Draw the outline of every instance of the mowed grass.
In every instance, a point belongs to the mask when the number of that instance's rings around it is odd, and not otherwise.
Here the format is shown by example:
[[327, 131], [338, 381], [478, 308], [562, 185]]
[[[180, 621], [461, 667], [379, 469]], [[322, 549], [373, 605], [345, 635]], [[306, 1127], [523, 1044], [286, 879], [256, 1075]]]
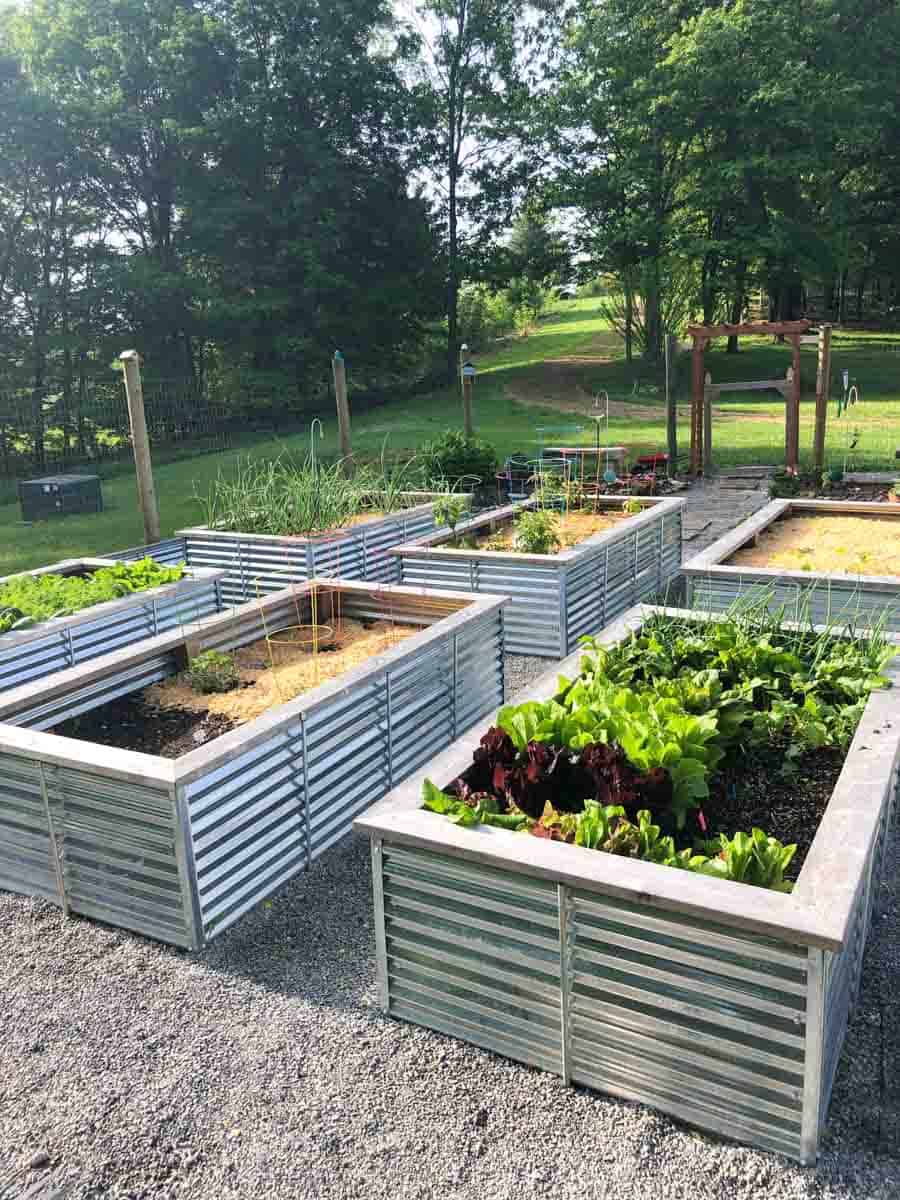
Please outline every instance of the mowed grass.
[[[513, 451], [537, 455], [540, 445], [559, 441], [593, 444], [597, 433], [590, 417], [592, 395], [605, 389], [614, 405], [607, 432], [611, 444], [626, 444], [633, 455], [665, 449], [664, 391], [660, 374], [639, 361], [626, 365], [620, 340], [602, 319], [598, 300], [586, 299], [556, 304], [529, 338], [503, 340], [489, 353], [473, 356], [478, 370], [474, 393], [476, 432], [495, 446], [501, 458]], [[838, 420], [835, 399], [829, 405], [826, 454], [830, 465], [842, 465], [851, 441], [858, 441], [847, 462], [855, 470], [900, 470], [894, 454], [900, 446], [900, 335], [837, 332], [834, 339], [833, 370], [835, 397], [843, 368], [860, 389], [861, 402]], [[128, 471], [104, 481], [105, 513], [23, 526], [17, 504], [0, 505], [0, 575], [69, 557], [115, 551], [144, 542], [133, 477]], [[353, 416], [353, 450], [361, 456], [407, 458], [444, 429], [462, 423], [461, 400], [456, 387], [402, 400]], [[157, 466], [155, 476], [163, 536], [202, 520], [202, 509], [193, 497], [210, 489], [219, 470], [230, 471], [239, 457], [307, 453], [309, 435], [298, 434]], [[776, 393], [736, 393], [723, 396], [714, 420], [714, 459], [721, 466], [784, 462], [784, 403]], [[714, 382], [782, 378], [791, 362], [791, 349], [768, 340], [744, 339], [739, 356], [726, 355], [724, 340], [708, 351], [706, 365]], [[807, 462], [811, 454], [816, 364], [815, 347], [803, 347], [804, 398], [801, 411], [801, 452]], [[689, 452], [688, 387], [690, 355], [682, 355], [672, 375], [679, 406], [679, 454]], [[336, 422], [326, 419], [316, 453], [333, 456], [338, 452]]]

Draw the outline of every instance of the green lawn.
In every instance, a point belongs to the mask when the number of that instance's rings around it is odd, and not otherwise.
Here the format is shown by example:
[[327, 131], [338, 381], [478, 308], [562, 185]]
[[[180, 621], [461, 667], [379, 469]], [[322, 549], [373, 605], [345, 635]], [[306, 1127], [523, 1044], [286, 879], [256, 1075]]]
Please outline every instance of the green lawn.
[[[600, 317], [598, 300], [587, 299], [556, 304], [528, 339], [509, 339], [475, 360], [479, 373], [475, 383], [475, 422], [478, 433], [495, 445], [500, 457], [515, 451], [535, 453], [542, 440], [594, 441], [590, 418], [591, 394], [605, 389], [614, 405], [609, 425], [610, 442], [627, 444], [634, 454], [665, 448], [663, 390], [658, 376], [640, 363], [626, 365], [619, 340]], [[900, 470], [893, 456], [900, 443], [900, 335], [854, 333], [836, 333], [833, 354], [835, 381], [846, 367], [860, 389], [861, 403], [838, 421], [834, 402], [830, 405], [827, 447], [829, 462], [842, 463], [848, 440], [858, 432], [858, 444], [849, 464], [857, 469]], [[121, 549], [144, 541], [132, 475], [126, 473], [103, 481], [106, 511], [99, 516], [69, 518], [28, 526], [21, 524], [17, 504], [0, 505], [0, 574], [45, 564], [63, 557]], [[357, 454], [407, 456], [446, 427], [462, 422], [458, 390], [449, 388], [432, 394], [398, 401], [354, 417], [353, 442]], [[718, 464], [780, 463], [784, 453], [783, 402], [773, 393], [738, 393], [724, 397], [714, 423], [714, 457]], [[200, 520], [202, 512], [192, 496], [207, 489], [220, 469], [227, 470], [239, 455], [272, 456], [286, 450], [303, 453], [308, 444], [307, 435], [292, 435], [281, 441], [257, 441], [246, 448], [159, 465], [155, 472], [163, 535]], [[790, 348], [747, 338], [738, 356], [727, 356], [722, 342], [707, 354], [707, 367], [715, 382], [781, 377], [790, 363]], [[804, 399], [801, 416], [801, 446], [807, 458], [811, 442], [816, 353], [812, 346], [803, 350]], [[689, 446], [686, 385], [690, 356], [682, 356], [677, 373], [680, 406], [679, 449], [686, 454]], [[327, 420], [316, 450], [323, 455], [337, 454], [336, 422]], [[571, 431], [580, 424], [585, 429], [578, 437]]]

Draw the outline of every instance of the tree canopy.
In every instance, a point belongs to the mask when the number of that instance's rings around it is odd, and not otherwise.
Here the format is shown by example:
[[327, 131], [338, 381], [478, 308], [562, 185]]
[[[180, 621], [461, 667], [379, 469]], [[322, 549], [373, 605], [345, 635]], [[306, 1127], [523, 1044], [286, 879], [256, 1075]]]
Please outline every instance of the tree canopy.
[[583, 277], [604, 272], [620, 300], [628, 345], [656, 357], [664, 336], [692, 317], [738, 320], [760, 292], [779, 318], [814, 308], [841, 319], [861, 310], [866, 296], [885, 313], [899, 306], [900, 265], [900, 14], [895, 0], [682, 0], [664, 5], [652, 0], [411, 0], [408, 8], [379, 0], [37, 0], [0, 12], [0, 392], [20, 389], [37, 408], [51, 386], [69, 399], [92, 380], [109, 380], [109, 364], [127, 343], [140, 349], [150, 372], [212, 388], [235, 402], [299, 406], [326, 383], [332, 350], [343, 349], [355, 379], [374, 383], [425, 373], [436, 356], [452, 374], [459, 345], [458, 298], [463, 283], [542, 282], [568, 274], [572, 260]]

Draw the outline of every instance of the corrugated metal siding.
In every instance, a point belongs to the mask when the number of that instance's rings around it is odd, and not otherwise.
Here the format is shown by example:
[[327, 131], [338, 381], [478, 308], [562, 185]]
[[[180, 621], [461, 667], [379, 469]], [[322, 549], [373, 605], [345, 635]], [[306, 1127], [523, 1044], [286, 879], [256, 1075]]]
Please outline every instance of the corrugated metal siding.
[[554, 658], [562, 657], [560, 611], [562, 570], [560, 566], [520, 563], [490, 555], [477, 556], [473, 553], [453, 558], [410, 552], [398, 556], [401, 566], [401, 583], [406, 586], [422, 586], [430, 589], [478, 592], [511, 596], [511, 601], [506, 610], [506, 649], [508, 653], [531, 654]]
[[188, 814], [192, 857], [195, 864], [197, 893], [204, 937], [215, 936], [266, 895], [308, 863], [304, 807], [302, 747], [299, 722], [295, 720], [261, 743], [182, 788]]
[[556, 884], [428, 850], [383, 841], [373, 856], [382, 1004], [392, 1014], [563, 1076], [567, 1080], [652, 1106], [704, 1128], [800, 1158], [802, 1152], [804, 1090], [807, 1072], [807, 1032], [808, 949]]
[[51, 729], [62, 721], [94, 709], [111, 700], [141, 689], [175, 674], [180, 667], [174, 649], [151, 654], [106, 673], [101, 677], [49, 697], [36, 699], [30, 707], [20, 709], [4, 719], [8, 724], [40, 730]]
[[877, 901], [883, 875], [887, 842], [894, 834], [894, 815], [900, 802], [900, 789], [883, 812], [872, 856], [867, 884], [858, 895], [851, 932], [846, 944], [839, 954], [827, 953], [825, 965], [825, 1019], [820, 1123], [824, 1126], [847, 1026], [858, 996], [867, 936]]
[[445, 636], [352, 689], [296, 717], [263, 744], [185, 786], [204, 935], [210, 939], [348, 833], [355, 817], [450, 742], [455, 734], [502, 700], [502, 622], [499, 612]]
[[185, 536], [187, 561], [192, 565], [224, 568], [227, 572], [223, 585], [223, 598], [227, 604], [240, 604], [317, 575], [380, 582], [398, 582], [399, 570], [395, 557], [386, 553], [390, 547], [431, 532], [435, 528], [433, 511], [402, 512], [317, 539], [293, 539], [273, 536], [229, 534], [206, 535], [200, 531], [188, 531]]
[[124, 562], [136, 561], [145, 557], [149, 557], [164, 565], [177, 565], [186, 561], [186, 543], [184, 537], [179, 536], [156, 543], [116, 552], [106, 556]]
[[165, 791], [118, 780], [98, 773], [59, 767], [45, 767], [56, 829], [62, 827], [65, 890], [71, 911], [179, 945], [191, 946], [193, 935], [187, 898], [183, 896], [176, 851], [176, 826], [172, 795]]
[[666, 514], [661, 512], [657, 520], [631, 532], [626, 531], [605, 547], [590, 553], [569, 567], [566, 582], [567, 617], [567, 654], [576, 650], [580, 637], [596, 633], [634, 604], [651, 600], [662, 594], [680, 570], [682, 545], [682, 519], [681, 510]]
[[172, 798], [170, 793], [94, 772], [41, 764], [19, 756], [4, 754], [0, 756], [0, 887], [22, 894], [38, 895], [62, 905], [62, 898], [55, 870], [41, 780], [43, 773], [69, 911], [100, 920], [177, 945], [191, 946], [192, 931], [183, 896], [176, 851], [176, 834]]
[[385, 844], [383, 858], [383, 885], [389, 1012], [397, 1016], [451, 1035], [525, 1063], [557, 1073], [562, 1073], [559, 928], [556, 885], [507, 872], [490, 870], [451, 857]]
[[512, 598], [506, 612], [506, 648], [508, 652], [559, 658], [577, 648], [579, 637], [597, 632], [632, 605], [658, 595], [678, 574], [681, 563], [682, 511], [656, 514], [656, 519], [630, 531], [626, 530], [603, 546], [579, 552], [578, 558], [569, 564], [520, 562], [489, 553], [466, 552], [451, 556], [411, 551], [398, 556], [401, 562], [401, 579], [404, 585], [508, 595]]
[[[288, 717], [263, 742], [210, 765], [203, 776], [170, 793], [120, 781], [104, 770], [43, 766], [50, 799], [45, 804], [40, 763], [15, 755], [0, 755], [0, 886], [61, 901], [64, 891], [73, 910], [181, 945], [202, 945], [346, 834], [355, 816], [450, 742], [456, 733], [502, 701], [502, 608], [437, 633], [424, 645], [375, 671], [347, 690]], [[44, 695], [12, 715], [12, 723], [42, 730], [172, 674], [179, 668], [180, 642], [106, 669], [101, 678], [70, 683], [59, 696]], [[388, 594], [397, 619], [428, 623], [467, 607], [459, 598]], [[247, 605], [203, 642], [232, 647], [257, 639], [266, 627], [257, 606]], [[297, 621], [294, 599], [290, 596], [265, 615], [269, 631]], [[56, 877], [47, 806], [64, 855], [64, 889]], [[347, 616], [377, 601], [342, 592]]]
[[572, 892], [566, 921], [571, 989], [568, 1008], [571, 1079], [575, 1082], [656, 1107], [697, 1125], [797, 1157], [800, 1151], [804, 1076], [807, 955], [805, 949], [740, 935], [731, 930], [588, 893]]
[[42, 637], [5, 648], [0, 634], [0, 692], [82, 663], [218, 612], [220, 600], [216, 583], [206, 579], [185, 579], [179, 583], [178, 593], [156, 599], [143, 599], [136, 593], [128, 606], [95, 620], [63, 626]]
[[861, 588], [850, 580], [845, 583], [829, 580], [816, 583], [812, 575], [809, 584], [777, 581], [770, 585], [755, 579], [743, 577], [737, 570], [732, 578], [719, 575], [688, 575], [688, 602], [691, 607], [704, 611], [717, 612], [727, 611], [738, 599], [748, 602], [768, 600], [768, 606], [772, 611], [784, 608], [787, 619], [811, 621], [818, 624], [850, 624], [858, 628], [871, 628], [884, 622], [885, 632], [900, 632], [900, 585], [892, 589]]
[[1, 754], [0, 759], [0, 887], [15, 893], [40, 896], [59, 903], [60, 893], [51, 855], [47, 815], [42, 793], [40, 766], [35, 762], [15, 755]]

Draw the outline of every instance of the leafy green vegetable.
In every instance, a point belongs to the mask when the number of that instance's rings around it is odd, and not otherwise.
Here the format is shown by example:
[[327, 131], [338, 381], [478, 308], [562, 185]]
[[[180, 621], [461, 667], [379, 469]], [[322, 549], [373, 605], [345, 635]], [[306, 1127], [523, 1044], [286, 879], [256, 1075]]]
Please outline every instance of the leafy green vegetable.
[[179, 580], [184, 574], [184, 566], [166, 567], [149, 558], [132, 563], [119, 563], [82, 575], [45, 574], [15, 576], [0, 587], [0, 634], [16, 629], [25, 628], [51, 618], [70, 614], [98, 604]]
[[522, 512], [515, 521], [514, 547], [518, 552], [537, 554], [550, 554], [556, 551], [561, 545], [558, 519], [553, 513], [545, 509]]
[[214, 650], [208, 650], [191, 659], [186, 675], [192, 690], [201, 694], [221, 693], [229, 691], [237, 687], [240, 681], [239, 671], [232, 655]]
[[557, 695], [552, 700], [505, 706], [475, 752], [472, 767], [452, 785], [458, 796], [425, 797], [427, 806], [463, 824], [502, 823], [540, 837], [782, 892], [793, 888], [784, 876], [798, 849], [757, 828], [686, 847], [677, 845], [690, 812], [710, 795], [710, 781], [725, 763], [733, 772], [750, 747], [778, 745], [787, 778], [806, 750], [849, 745], [871, 690], [886, 685], [882, 670], [896, 651], [878, 633], [857, 637], [787, 626], [769, 613], [738, 612], [716, 621], [653, 616], [638, 634], [610, 648], [588, 638], [577, 679], [560, 678]]
[[698, 869], [703, 873], [726, 879], [747, 883], [781, 892], [791, 892], [793, 885], [784, 879], [784, 873], [797, 851], [796, 843], [786, 846], [760, 829], [754, 828], [751, 835], [739, 832], [730, 839], [723, 833], [718, 840], [702, 844], [700, 849], [712, 854]]

